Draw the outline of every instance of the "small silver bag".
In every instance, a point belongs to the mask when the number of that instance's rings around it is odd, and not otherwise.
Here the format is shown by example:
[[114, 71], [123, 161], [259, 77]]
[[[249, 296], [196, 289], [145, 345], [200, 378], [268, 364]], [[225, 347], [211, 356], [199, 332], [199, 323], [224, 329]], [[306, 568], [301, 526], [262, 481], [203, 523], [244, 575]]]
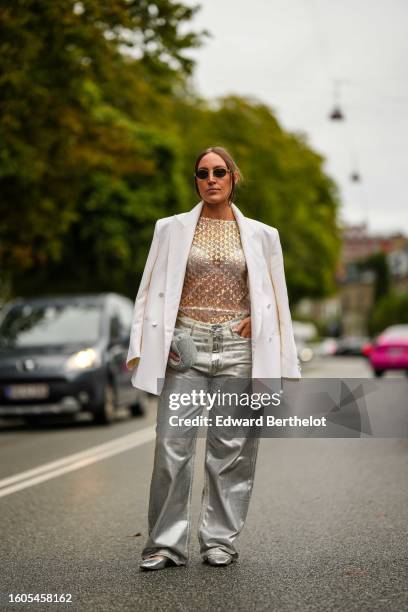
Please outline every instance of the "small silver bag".
[[169, 356], [168, 363], [169, 366], [178, 371], [183, 372], [189, 369], [196, 363], [198, 354], [196, 346], [192, 337], [187, 331], [175, 328], [171, 345], [170, 350], [175, 353], [181, 358], [178, 362]]

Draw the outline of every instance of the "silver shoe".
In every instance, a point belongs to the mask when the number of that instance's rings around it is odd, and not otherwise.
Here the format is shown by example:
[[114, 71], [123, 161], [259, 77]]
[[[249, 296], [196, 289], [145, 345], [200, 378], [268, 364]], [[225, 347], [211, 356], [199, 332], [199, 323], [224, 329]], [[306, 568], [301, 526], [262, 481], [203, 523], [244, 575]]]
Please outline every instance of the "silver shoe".
[[146, 570], [155, 570], [164, 569], [165, 567], [172, 566], [176, 565], [174, 561], [168, 557], [161, 555], [152, 556], [145, 559], [140, 563], [140, 568]]
[[213, 566], [219, 566], [228, 565], [233, 562], [233, 557], [227, 552], [221, 549], [217, 549], [211, 550], [211, 549], [204, 555], [204, 561]]

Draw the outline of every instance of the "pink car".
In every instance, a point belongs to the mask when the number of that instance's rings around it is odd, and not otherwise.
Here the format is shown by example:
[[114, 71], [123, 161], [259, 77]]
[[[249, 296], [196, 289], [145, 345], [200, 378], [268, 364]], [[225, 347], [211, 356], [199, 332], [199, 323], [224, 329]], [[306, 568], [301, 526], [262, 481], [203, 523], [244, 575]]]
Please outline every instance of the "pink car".
[[374, 343], [366, 345], [363, 349], [362, 353], [369, 358], [375, 374], [378, 377], [383, 375], [386, 370], [405, 370], [408, 376], [408, 325], [393, 325], [384, 330]]

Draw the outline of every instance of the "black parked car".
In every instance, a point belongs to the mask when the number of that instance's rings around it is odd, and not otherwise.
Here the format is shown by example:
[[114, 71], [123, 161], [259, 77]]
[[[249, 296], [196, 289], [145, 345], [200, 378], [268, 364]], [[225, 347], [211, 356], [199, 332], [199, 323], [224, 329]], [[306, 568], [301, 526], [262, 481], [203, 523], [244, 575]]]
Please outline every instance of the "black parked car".
[[129, 406], [134, 415], [141, 414], [147, 395], [131, 386], [131, 372], [125, 367], [134, 305], [130, 299], [114, 293], [105, 294], [49, 296], [39, 298], [17, 299], [6, 304], [0, 314], [0, 418], [22, 417], [31, 423], [36, 422], [41, 415], [76, 414], [90, 411], [97, 423], [110, 423], [114, 418], [116, 409], [120, 406]]

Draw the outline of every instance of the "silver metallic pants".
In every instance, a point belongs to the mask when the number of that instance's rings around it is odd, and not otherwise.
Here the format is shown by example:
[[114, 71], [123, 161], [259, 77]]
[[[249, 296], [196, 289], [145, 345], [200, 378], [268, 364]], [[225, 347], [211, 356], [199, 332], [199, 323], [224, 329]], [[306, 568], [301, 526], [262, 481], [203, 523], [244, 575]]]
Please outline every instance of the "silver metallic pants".
[[[169, 413], [182, 417], [211, 416], [213, 423], [216, 415], [231, 415], [233, 406], [216, 402], [209, 412], [204, 405], [196, 405], [193, 401], [179, 407], [176, 412], [169, 411], [169, 393], [188, 393], [199, 388], [210, 394], [215, 387], [219, 388], [220, 377], [230, 379], [250, 379], [252, 359], [251, 338], [244, 338], [231, 329], [243, 316], [222, 324], [209, 324], [200, 322], [183, 315], [176, 320], [176, 328], [189, 330], [198, 350], [198, 359], [195, 366], [184, 372], [179, 372], [168, 366], [158, 407], [154, 464], [150, 490], [148, 521], [149, 536], [142, 553], [143, 560], [154, 553], [170, 557], [177, 565], [187, 565], [191, 526], [190, 513], [195, 451], [198, 426], [179, 426], [177, 436], [170, 432]], [[237, 438], [222, 428], [208, 425], [205, 456], [205, 478], [198, 534], [202, 558], [209, 549], [218, 548], [228, 552], [235, 558], [239, 557], [233, 543], [244, 526], [248, 510], [252, 490], [259, 438], [253, 437]]]

